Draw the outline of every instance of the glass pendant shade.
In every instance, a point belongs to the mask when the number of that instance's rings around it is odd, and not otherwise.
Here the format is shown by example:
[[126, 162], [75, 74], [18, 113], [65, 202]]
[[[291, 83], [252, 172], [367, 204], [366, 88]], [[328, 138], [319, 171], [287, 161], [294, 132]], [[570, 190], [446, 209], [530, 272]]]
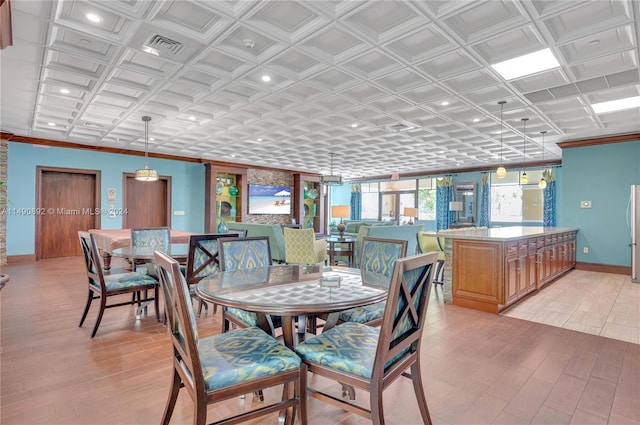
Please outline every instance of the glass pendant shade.
[[499, 101], [498, 103], [500, 106], [500, 165], [496, 171], [496, 178], [505, 178], [507, 174], [506, 168], [502, 165], [503, 157], [503, 107], [506, 101]]
[[144, 136], [145, 144], [145, 165], [143, 169], [136, 170], [135, 175], [135, 179], [139, 181], [147, 182], [151, 182], [156, 181], [159, 179], [158, 171], [154, 169], [150, 169], [148, 165], [148, 128], [151, 117], [147, 116], [143, 116], [142, 120], [145, 124], [145, 132]]
[[[544, 189], [547, 187], [547, 183], [544, 176], [544, 171], [543, 169], [543, 174], [538, 184], [539, 189]], [[542, 137], [542, 160], [544, 164], [544, 153], [545, 145], [544, 143], [546, 131], [541, 131]]]
[[538, 186], [541, 189], [545, 189], [547, 187], [547, 183], [543, 176], [539, 181]]
[[526, 123], [528, 120], [528, 118], [522, 118], [523, 126], [523, 171], [521, 175], [520, 176], [520, 183], [521, 185], [525, 185], [529, 183], [529, 178], [524, 167], [526, 163]]

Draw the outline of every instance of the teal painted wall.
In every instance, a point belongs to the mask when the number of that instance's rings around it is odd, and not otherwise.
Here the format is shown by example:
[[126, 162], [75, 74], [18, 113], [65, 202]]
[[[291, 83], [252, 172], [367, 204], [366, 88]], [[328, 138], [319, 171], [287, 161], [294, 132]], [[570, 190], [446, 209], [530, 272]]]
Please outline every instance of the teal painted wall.
[[[577, 242], [577, 261], [598, 264], [631, 266], [630, 235], [627, 225], [626, 210], [632, 184], [640, 184], [640, 141], [628, 142], [567, 149], [562, 151], [564, 177], [562, 183], [563, 189], [562, 198], [557, 199], [563, 206], [562, 225], [566, 227], [578, 227]], [[580, 208], [580, 201], [590, 200], [593, 208], [587, 209]], [[589, 254], [582, 253], [584, 246], [589, 248]]]
[[[42, 166], [101, 170], [101, 206], [107, 207], [107, 188], [116, 188], [117, 192], [115, 208], [122, 208], [122, 172], [133, 172], [144, 165], [144, 157], [90, 151], [86, 150], [53, 147], [49, 148], [37, 147], [29, 144], [8, 142], [8, 170], [7, 195], [12, 208], [35, 208], [35, 188], [36, 166]], [[162, 176], [172, 176], [172, 211], [181, 210], [186, 213], [182, 216], [171, 215], [172, 228], [185, 231], [204, 232], [204, 188], [205, 174], [204, 165], [197, 163], [150, 158], [149, 166], [158, 170]], [[31, 215], [7, 215], [7, 255], [27, 255], [35, 253], [35, 217]], [[122, 215], [112, 219], [106, 215], [101, 217], [101, 228], [106, 229], [122, 228]]]

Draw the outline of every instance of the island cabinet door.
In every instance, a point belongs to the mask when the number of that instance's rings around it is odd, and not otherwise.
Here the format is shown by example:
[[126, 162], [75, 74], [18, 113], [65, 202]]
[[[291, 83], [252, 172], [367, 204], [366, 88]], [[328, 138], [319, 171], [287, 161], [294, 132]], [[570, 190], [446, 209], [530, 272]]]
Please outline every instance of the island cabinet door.
[[505, 303], [506, 305], [510, 304], [517, 299], [520, 291], [520, 284], [521, 280], [520, 277], [521, 261], [519, 249], [517, 241], [512, 243], [507, 243], [505, 247], [505, 295]]
[[453, 302], [457, 305], [472, 306], [497, 313], [499, 304], [504, 304], [503, 282], [504, 278], [504, 253], [502, 247], [502, 242], [497, 242], [453, 239], [452, 248], [452, 288]]
[[526, 260], [527, 264], [526, 279], [526, 292], [529, 293], [535, 291], [537, 288], [537, 264], [538, 254], [536, 242], [536, 238], [532, 238], [534, 239], [529, 240], [527, 245]]

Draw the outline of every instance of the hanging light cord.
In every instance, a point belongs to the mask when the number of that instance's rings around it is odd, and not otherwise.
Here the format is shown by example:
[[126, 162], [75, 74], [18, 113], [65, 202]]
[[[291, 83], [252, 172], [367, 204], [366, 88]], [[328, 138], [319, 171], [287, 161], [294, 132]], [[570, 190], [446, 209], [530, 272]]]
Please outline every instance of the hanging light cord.
[[148, 116], [143, 116], [142, 119], [144, 121], [145, 125], [145, 132], [144, 136], [145, 140], [145, 169], [149, 168], [148, 167], [148, 130], [149, 122], [152, 118]]
[[498, 102], [500, 105], [500, 125], [501, 123], [500, 130], [500, 148], [501, 146], [500, 155], [500, 165], [503, 165], [503, 107], [506, 102], [507, 101], [502, 101]]

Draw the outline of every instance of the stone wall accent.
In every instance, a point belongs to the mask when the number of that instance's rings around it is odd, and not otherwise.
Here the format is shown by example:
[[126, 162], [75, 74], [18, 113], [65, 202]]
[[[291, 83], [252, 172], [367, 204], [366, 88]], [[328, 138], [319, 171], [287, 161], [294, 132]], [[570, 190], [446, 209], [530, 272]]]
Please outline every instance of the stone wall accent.
[[[294, 180], [292, 173], [280, 172], [255, 169], [248, 169], [247, 176], [248, 184], [257, 184], [281, 186], [287, 186], [291, 188], [292, 194], [291, 200], [292, 206], [295, 201]], [[247, 222], [249, 223], [272, 224], [286, 224], [290, 223], [293, 216], [293, 207], [290, 215], [270, 215], [266, 214], [254, 215], [248, 215]]]
[[6, 208], [7, 206], [7, 194], [6, 190], [7, 180], [8, 154], [8, 144], [6, 140], [0, 140], [0, 181], [4, 182], [0, 188], [0, 267], [6, 265], [7, 256], [6, 258], [6, 219], [7, 215], [2, 212], [1, 209]]

